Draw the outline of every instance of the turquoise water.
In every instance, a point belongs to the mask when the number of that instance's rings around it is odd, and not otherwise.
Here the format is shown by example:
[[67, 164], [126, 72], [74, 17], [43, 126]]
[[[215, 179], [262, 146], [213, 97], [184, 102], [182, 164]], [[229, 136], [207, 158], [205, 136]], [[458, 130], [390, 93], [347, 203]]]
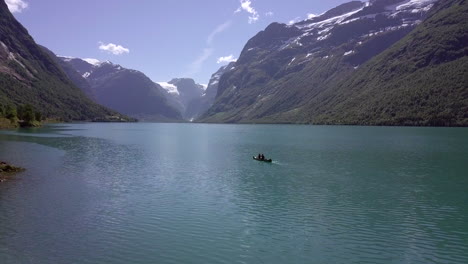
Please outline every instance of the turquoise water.
[[[292, 263], [468, 263], [468, 130], [463, 128], [417, 128], [248, 125], [157, 124], [92, 124], [53, 125], [42, 129], [0, 132], [0, 158], [28, 169], [13, 180], [0, 184], [0, 262], [4, 264], [15, 263]], [[273, 164], [254, 161], [251, 157], [261, 152], [275, 160]]]

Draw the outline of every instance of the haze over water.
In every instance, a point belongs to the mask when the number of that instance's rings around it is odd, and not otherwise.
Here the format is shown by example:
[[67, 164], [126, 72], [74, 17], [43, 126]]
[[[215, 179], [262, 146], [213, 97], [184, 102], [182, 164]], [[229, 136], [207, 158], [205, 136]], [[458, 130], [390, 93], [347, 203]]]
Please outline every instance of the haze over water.
[[[468, 130], [464, 128], [435, 128], [239, 125], [169, 124], [92, 124], [55, 125], [36, 130], [0, 131], [0, 158], [28, 169], [14, 179], [0, 185], [0, 263], [339, 263], [468, 263]], [[261, 153], [274, 160], [273, 164], [254, 161], [251, 156]]]

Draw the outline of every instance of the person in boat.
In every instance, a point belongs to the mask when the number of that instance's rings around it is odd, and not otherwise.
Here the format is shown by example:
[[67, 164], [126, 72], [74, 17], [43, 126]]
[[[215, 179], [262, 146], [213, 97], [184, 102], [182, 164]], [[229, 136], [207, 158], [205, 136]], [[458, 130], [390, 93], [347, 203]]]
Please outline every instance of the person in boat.
[[261, 154], [260, 159], [261, 160], [265, 160], [265, 158], [264, 154]]
[[257, 159], [261, 160], [261, 154], [258, 154]]

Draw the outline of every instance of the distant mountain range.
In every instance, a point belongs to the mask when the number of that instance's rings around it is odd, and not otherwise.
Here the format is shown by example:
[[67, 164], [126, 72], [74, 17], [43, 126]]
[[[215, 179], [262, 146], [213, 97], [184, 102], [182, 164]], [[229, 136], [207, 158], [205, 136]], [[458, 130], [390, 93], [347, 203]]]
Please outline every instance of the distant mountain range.
[[297, 123], [320, 124], [371, 125], [468, 126], [468, 4], [466, 0], [372, 0], [368, 2], [352, 1], [341, 5], [322, 14], [291, 25], [273, 23], [248, 41], [242, 51], [238, 60], [220, 68], [205, 87], [188, 78], [176, 78], [166, 82], [155, 83], [141, 72], [123, 67], [108, 61], [102, 62], [96, 60], [57, 56], [45, 47], [38, 46], [27, 32], [10, 13], [4, 1], [0, 1], [0, 106], [30, 104], [45, 116], [68, 120], [127, 120], [117, 112], [143, 120], [152, 121], [248, 123]]
[[217, 93], [220, 77], [234, 64], [232, 63], [222, 67], [216, 72], [212, 76], [207, 86], [196, 83], [193, 79], [185, 78], [180, 78], [174, 79], [168, 82], [162, 82], [158, 83], [165, 89], [166, 89], [169, 95], [168, 97], [171, 102], [182, 114], [185, 120], [192, 121], [198, 118], [212, 106], [215, 100]]
[[4, 1], [0, 1], [0, 104], [4, 106], [19, 106], [23, 104], [30, 104], [46, 118], [52, 118], [66, 120], [123, 120], [127, 118], [95, 103], [73, 84], [57, 63], [42, 47], [38, 46], [25, 28], [13, 17]]
[[468, 125], [467, 32], [467, 1], [457, 0], [376, 0], [368, 2], [353, 1], [339, 6], [319, 16], [291, 25], [274, 23], [248, 41], [237, 62], [221, 76], [215, 103], [199, 120], [203, 122], [290, 123], [384, 125]]
[[70, 77], [77, 73], [82, 77], [79, 79], [73, 79], [76, 85], [85, 91], [89, 90], [88, 94], [98, 103], [122, 113], [146, 121], [182, 121], [182, 114], [173, 106], [169, 102], [166, 95], [166, 90], [152, 81], [145, 75], [141, 72], [123, 67], [108, 61], [102, 62], [91, 59], [84, 59], [68, 57], [57, 57], [68, 67], [63, 69]]
[[[147, 76], [140, 72], [135, 70], [125, 68], [109, 61], [101, 62], [97, 60], [59, 56], [57, 57], [61, 62], [62, 67], [72, 81], [98, 103], [120, 112], [145, 121], [191, 121], [200, 116], [214, 101], [214, 96], [210, 96], [211, 100], [204, 100], [206, 86], [195, 83], [194, 79], [186, 78], [175, 78], [168, 82], [162, 82], [156, 83], [150, 80]], [[210, 88], [211, 94], [214, 88]]]

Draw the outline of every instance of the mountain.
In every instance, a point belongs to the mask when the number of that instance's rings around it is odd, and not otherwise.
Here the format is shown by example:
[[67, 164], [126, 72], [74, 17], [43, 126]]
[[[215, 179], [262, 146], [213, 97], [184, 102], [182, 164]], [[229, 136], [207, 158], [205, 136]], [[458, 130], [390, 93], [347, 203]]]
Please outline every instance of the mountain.
[[192, 102], [189, 106], [189, 108], [196, 108], [192, 111], [198, 113], [192, 117], [196, 119], [203, 115], [210, 108], [211, 108], [215, 101], [218, 92], [219, 82], [223, 74], [229, 70], [233, 69], [235, 63], [231, 62], [230, 64], [223, 66], [216, 72], [211, 76], [209, 83], [203, 95], [199, 99]]
[[175, 105], [178, 105], [180, 110], [184, 115], [184, 120], [192, 121], [198, 118], [206, 112], [214, 103], [218, 90], [219, 82], [222, 75], [229, 70], [232, 70], [234, 66], [234, 62], [231, 62], [230, 64], [223, 66], [211, 76], [209, 83], [205, 88], [203, 85], [197, 84], [191, 79], [174, 79], [167, 83], [160, 83], [168, 92], [175, 101]]
[[[400, 125], [437, 126], [468, 126], [468, 2], [461, 0], [447, 0], [438, 2], [431, 11], [427, 19], [407, 36], [387, 50], [364, 65], [348, 78], [340, 82], [332, 89], [328, 90], [298, 110], [304, 116], [296, 115], [296, 120], [306, 120], [313, 123], [338, 124]], [[289, 119], [291, 113], [287, 113], [283, 118]]]
[[[429, 95], [436, 89], [441, 89], [440, 94], [447, 94], [454, 89], [458, 91], [452, 104], [466, 107], [466, 92], [461, 92], [456, 87], [467, 87], [466, 80], [461, 80], [464, 62], [457, 62], [456, 72], [433, 71], [431, 64], [413, 63], [412, 76], [404, 87], [414, 86], [417, 75], [421, 81], [430, 72], [440, 74], [437, 87], [420, 89], [408, 92], [416, 94], [407, 99], [405, 105], [393, 104], [392, 120], [369, 111], [381, 111], [382, 103], [401, 102], [402, 75], [409, 65], [404, 64], [422, 57], [431, 62], [431, 54], [440, 53], [440, 59], [450, 55], [457, 44], [465, 48], [466, 25], [460, 17], [466, 5], [465, 1], [431, 0], [376, 0], [367, 3], [354, 1], [339, 6], [319, 16], [291, 25], [273, 23], [248, 41], [236, 63], [221, 76], [215, 104], [199, 119], [205, 122], [261, 122], [351, 124], [403, 124], [432, 125], [436, 109], [445, 111], [449, 105], [447, 100], [437, 100]], [[419, 109], [418, 98], [432, 98], [422, 119], [409, 121]], [[398, 53], [390, 51], [406, 42], [408, 46]], [[456, 73], [457, 86], [446, 77]], [[449, 18], [441, 15], [450, 8], [454, 18]], [[434, 44], [427, 45], [424, 41], [412, 41], [407, 38], [421, 38]], [[440, 15], [440, 28], [435, 26], [432, 20]], [[392, 84], [394, 89], [382, 90], [382, 84]], [[456, 35], [441, 34], [440, 30], [446, 30]], [[466, 121], [449, 121], [457, 125]], [[392, 59], [388, 54], [400, 55]], [[463, 61], [464, 54], [457, 51]], [[431, 34], [438, 38], [430, 39]], [[413, 35], [421, 30], [420, 35]], [[390, 67], [388, 61], [394, 62]], [[382, 100], [374, 99], [383, 96]]]
[[54, 59], [39, 46], [35, 42], [26, 29], [13, 17], [4, 1], [0, 1], [0, 105], [15, 105], [30, 104], [46, 118], [57, 118], [65, 120], [85, 120], [96, 119], [103, 120], [111, 117], [120, 118], [124, 117], [89, 100], [82, 91], [73, 84]]
[[63, 71], [72, 82], [73, 83], [85, 93], [88, 97], [89, 98], [95, 101], [95, 95], [91, 87], [91, 86], [86, 79], [75, 70], [74, 67], [65, 61], [56, 56], [56, 54], [52, 52], [52, 51], [43, 46], [41, 46], [44, 51], [60, 66]]
[[[123, 67], [108, 61], [104, 62], [100, 62], [92, 59], [85, 59], [66, 57], [58, 57], [66, 66], [62, 68], [69, 75], [80, 75], [81, 79], [77, 78], [73, 79], [78, 86], [85, 91], [90, 87], [91, 92], [90, 97], [100, 104], [120, 112], [139, 119], [147, 121], [181, 121], [182, 117], [179, 111], [171, 104], [167, 98], [167, 92], [159, 85], [150, 80], [148, 77], [141, 72]], [[83, 78], [86, 82], [82, 82]]]
[[189, 121], [193, 121], [194, 119], [199, 117], [202, 113], [208, 109], [208, 102], [204, 99], [206, 95], [205, 86], [197, 83], [193, 79], [187, 78], [175, 78], [168, 82], [163, 82], [157, 83], [167, 90], [169, 99], [176, 108], [181, 112], [184, 119]]

